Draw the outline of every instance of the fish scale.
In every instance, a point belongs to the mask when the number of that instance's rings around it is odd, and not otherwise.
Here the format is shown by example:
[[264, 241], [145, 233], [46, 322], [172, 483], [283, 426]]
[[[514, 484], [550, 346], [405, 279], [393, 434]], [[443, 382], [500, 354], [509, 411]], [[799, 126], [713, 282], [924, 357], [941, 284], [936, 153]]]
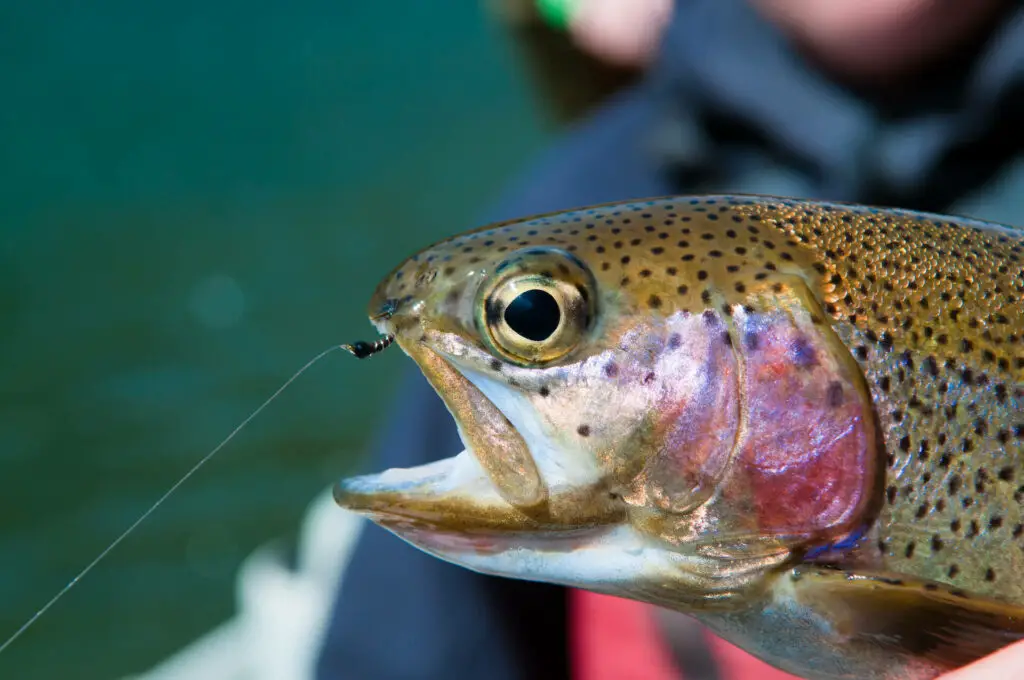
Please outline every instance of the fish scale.
[[[442, 506], [455, 532], [519, 522], [509, 535], [620, 522], [670, 543], [702, 564], [695, 581], [665, 589], [675, 576], [644, 576], [652, 560], [636, 565], [637, 577], [611, 591], [694, 613], [726, 638], [739, 639], [762, 658], [809, 677], [926, 677], [983, 653], [1000, 639], [1013, 640], [1024, 611], [1003, 612], [997, 604], [1024, 605], [1024, 232], [974, 220], [891, 209], [756, 196], [703, 196], [608, 204], [491, 225], [440, 241], [405, 261], [380, 283], [369, 306], [376, 324], [414, 358], [448, 402], [486, 469], [503, 469], [492, 480], [516, 510], [401, 496], [408, 491], [366, 492], [368, 482], [339, 487], [338, 502], [379, 520], [392, 508], [404, 518]], [[480, 327], [502, 319], [505, 301], [480, 308], [479, 291], [508, 273], [561, 281], [579, 293], [580, 345], [552, 364], [494, 354]], [[853, 475], [854, 450], [835, 449], [822, 464], [805, 463], [801, 478], [745, 477], [734, 470], [771, 463], [773, 454], [793, 456], [803, 427], [825, 447], [848, 440], [844, 422], [878, 438], [877, 478]], [[880, 653], [877, 638], [862, 649], [829, 637], [811, 670], [794, 646], [818, 644], [813, 636], [792, 642], [838, 603], [864, 617], [838, 627], [880, 631], [893, 645]], [[767, 616], [765, 606], [719, 616], [688, 598], [687, 589], [706, 588], [713, 598], [736, 597], [760, 577], [778, 602], [801, 602], [797, 610]], [[664, 395], [681, 394], [672, 351], [707, 353], [687, 380], [704, 380], [701, 399], [669, 403]], [[534, 467], [539, 434], [546, 427], [544, 447], [578, 459], [592, 444], [599, 471], [582, 464]], [[515, 576], [522, 567], [481, 567], [496, 545], [477, 555], [447, 556], [448, 544], [427, 550], [471, 567]], [[514, 413], [546, 413], [546, 426], [511, 425], [502, 415], [506, 388], [516, 393]], [[678, 421], [661, 410], [692, 402], [713, 409], [720, 421]], [[543, 475], [575, 469], [585, 476], [565, 497]], [[502, 426], [525, 436], [506, 454], [485, 451]], [[735, 427], [736, 443], [727, 458], [709, 447], [710, 435]], [[490, 429], [475, 431], [465, 404], [473, 402]], [[697, 449], [653, 451], [672, 435]], [[421, 546], [428, 536], [383, 522], [399, 535]], [[515, 494], [516, 475], [533, 475], [529, 493]], [[755, 515], [768, 535], [743, 534]], [[616, 423], [639, 408], [634, 432]], [[672, 474], [681, 475], [675, 487], [649, 485]], [[739, 411], [723, 410], [722, 398], [738, 397]], [[716, 558], [688, 547], [710, 541]], [[817, 517], [825, 534], [801, 533]], [[891, 605], [909, 618], [875, 615]], [[885, 653], [900, 659], [899, 672], [888, 670]], [[605, 397], [589, 396], [604, 383], [614, 389]], [[866, 416], [855, 415], [860, 393], [867, 402]], [[800, 561], [844, 573], [803, 569]], [[931, 632], [933, 619], [952, 628]], [[515, 505], [516, 496], [538, 506]], [[660, 409], [643, 415], [643, 403]]]
[[904, 213], [887, 214], [863, 210], [839, 216], [826, 208], [804, 207], [769, 216], [763, 206], [754, 212], [809, 245], [824, 259], [832, 290], [823, 292], [838, 331], [864, 369], [883, 428], [887, 452], [886, 504], [877, 522], [877, 543], [891, 569], [958, 586], [969, 584], [972, 591], [1024, 603], [1024, 584], [1016, 575], [1024, 572], [1024, 527], [1020, 500], [1024, 440], [1021, 432], [1024, 365], [1024, 313], [1020, 302], [1024, 291], [1024, 268], [1021, 263], [1024, 238], [1020, 233]]

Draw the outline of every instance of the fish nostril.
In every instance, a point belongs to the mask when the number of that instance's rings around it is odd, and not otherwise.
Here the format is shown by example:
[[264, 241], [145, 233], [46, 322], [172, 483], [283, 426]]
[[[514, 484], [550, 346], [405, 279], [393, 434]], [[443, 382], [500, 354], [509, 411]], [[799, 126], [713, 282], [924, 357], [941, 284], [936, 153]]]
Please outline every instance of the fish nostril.
[[397, 310], [399, 300], [392, 298], [387, 298], [380, 306], [378, 311], [371, 319], [372, 321], [385, 320], [391, 318]]

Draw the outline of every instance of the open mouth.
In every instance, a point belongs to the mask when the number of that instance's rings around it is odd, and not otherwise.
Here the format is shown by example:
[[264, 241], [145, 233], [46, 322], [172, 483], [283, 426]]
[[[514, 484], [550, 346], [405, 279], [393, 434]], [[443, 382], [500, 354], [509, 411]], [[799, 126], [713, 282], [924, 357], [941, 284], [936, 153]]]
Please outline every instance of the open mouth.
[[420, 342], [406, 348], [456, 420], [466, 450], [448, 458], [412, 468], [396, 469], [342, 480], [335, 488], [335, 499], [342, 507], [361, 514], [412, 542], [451, 548], [497, 549], [497, 537], [523, 532], [535, 532], [546, 524], [541, 520], [548, 499], [547, 492], [527, 443], [501, 410], [448, 359]]
[[[392, 469], [379, 473], [342, 480], [334, 489], [335, 500], [341, 506], [363, 515], [402, 538], [430, 551], [466, 551], [485, 552], [503, 550], [508, 547], [502, 539], [502, 520], [516, 511], [504, 501], [469, 451], [463, 451], [455, 456], [414, 468]], [[524, 516], [519, 520], [527, 524], [530, 519]]]
[[457, 455], [417, 467], [392, 469], [379, 473], [345, 479], [337, 484], [334, 491], [335, 500], [343, 507], [366, 516], [380, 523], [402, 523], [427, 529], [465, 532], [500, 528], [508, 525], [513, 516], [519, 515], [524, 527], [534, 524], [528, 516], [518, 511], [504, 500], [470, 451], [465, 450]]
[[453, 362], [421, 344], [407, 349], [455, 417], [465, 450], [451, 457], [425, 465], [344, 479], [334, 487], [337, 504], [362, 515], [416, 547], [438, 558], [486, 574], [584, 587], [601, 592], [623, 592], [639, 577], [655, 582], [676, 568], [677, 558], [632, 528], [624, 501], [610, 494], [592, 459], [569, 450], [554, 435], [546, 436], [527, 400], [510, 385], [458, 370]]
[[580, 523], [564, 518], [537, 518], [507, 503], [469, 450], [427, 465], [342, 480], [335, 488], [335, 497], [340, 506], [361, 514], [403, 540], [436, 557], [484, 574], [586, 587], [594, 591], [614, 593], [645, 573], [668, 569], [665, 554], [633, 531], [620, 515]]
[[338, 505], [364, 516], [403, 539], [430, 553], [450, 560], [454, 554], [483, 556], [518, 550], [529, 549], [545, 552], [569, 552], [594, 540], [595, 536], [613, 530], [610, 525], [575, 526], [543, 519], [507, 504], [469, 449], [456, 455], [430, 464], [345, 479], [335, 486], [334, 494]]
[[[455, 418], [465, 450], [449, 458], [411, 468], [397, 469], [341, 480], [333, 491], [338, 505], [358, 513], [428, 552], [449, 554], [453, 551], [483, 553], [504, 551], [542, 542], [548, 551], [557, 545], [564, 549], [611, 526], [609, 510], [604, 507], [587, 521], [579, 522], [581, 511], [591, 515], [593, 471], [582, 468], [581, 474], [569, 476], [563, 463], [553, 464], [558, 455], [557, 447], [540, 434], [541, 428], [531, 421], [528, 406], [509, 386], [457, 368], [454, 362], [420, 343], [405, 349], [414, 359]], [[534, 456], [539, 453], [541, 466]]]

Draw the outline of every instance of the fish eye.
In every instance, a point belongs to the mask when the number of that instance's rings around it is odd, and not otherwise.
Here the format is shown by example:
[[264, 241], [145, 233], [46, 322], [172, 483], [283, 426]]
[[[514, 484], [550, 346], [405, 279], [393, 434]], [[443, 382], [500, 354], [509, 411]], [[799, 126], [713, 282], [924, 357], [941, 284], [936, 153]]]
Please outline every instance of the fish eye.
[[561, 309], [553, 296], [545, 290], [540, 288], [533, 288], [520, 293], [504, 310], [504, 322], [512, 331], [529, 340], [537, 342], [542, 342], [554, 334], [561, 322]]
[[594, 319], [594, 280], [585, 265], [569, 253], [553, 248], [531, 248], [515, 253], [496, 267], [492, 278], [485, 283], [478, 295], [478, 322], [484, 339], [493, 351], [505, 359], [524, 366], [544, 365], [564, 357], [578, 346]]

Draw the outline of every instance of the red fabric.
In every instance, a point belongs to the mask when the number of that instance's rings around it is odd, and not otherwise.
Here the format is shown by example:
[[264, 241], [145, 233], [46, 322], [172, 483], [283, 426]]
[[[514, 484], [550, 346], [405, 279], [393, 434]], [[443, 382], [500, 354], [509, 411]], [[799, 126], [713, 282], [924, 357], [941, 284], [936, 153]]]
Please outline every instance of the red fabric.
[[574, 589], [570, 591], [569, 615], [572, 673], [573, 680], [685, 680], [676, 670], [669, 650], [660, 639], [650, 606], [633, 601]]
[[[572, 589], [570, 593], [569, 616], [572, 674], [573, 680], [687, 680], [676, 667], [670, 652], [657, 627], [652, 606], [629, 600]], [[795, 677], [773, 668], [714, 635], [705, 633], [725, 680], [797, 680]]]
[[765, 663], [715, 635], [707, 633], [707, 638], [713, 653], [720, 666], [723, 678], [745, 680], [756, 678], [758, 680], [799, 680], [797, 677], [779, 670]]

